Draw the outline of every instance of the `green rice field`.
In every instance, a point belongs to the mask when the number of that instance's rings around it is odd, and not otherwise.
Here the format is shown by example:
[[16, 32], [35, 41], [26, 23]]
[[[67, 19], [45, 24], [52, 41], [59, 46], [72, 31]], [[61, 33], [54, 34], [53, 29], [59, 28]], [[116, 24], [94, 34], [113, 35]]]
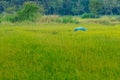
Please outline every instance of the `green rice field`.
[[[89, 24], [34, 24], [30, 23], [32, 24], [1, 24], [0, 27], [0, 80], [120, 80], [120, 26], [119, 24], [115, 25], [111, 25]], [[84, 26], [88, 30], [85, 32], [82, 31], [74, 32], [74, 28], [79, 26]]]

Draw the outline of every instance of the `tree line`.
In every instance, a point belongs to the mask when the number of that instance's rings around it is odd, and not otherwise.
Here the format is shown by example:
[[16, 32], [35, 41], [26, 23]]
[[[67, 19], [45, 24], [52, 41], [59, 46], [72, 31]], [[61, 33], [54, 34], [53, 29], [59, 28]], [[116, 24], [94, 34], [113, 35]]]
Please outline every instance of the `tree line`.
[[8, 13], [12, 14], [16, 12], [21, 8], [22, 8], [23, 4], [26, 2], [35, 2], [37, 6], [38, 5], [40, 6], [38, 7], [42, 10], [40, 12], [47, 15], [81, 15], [85, 13], [92, 13], [96, 15], [119, 15], [120, 13], [120, 0], [0, 0], [0, 11], [1, 15], [3, 13]]

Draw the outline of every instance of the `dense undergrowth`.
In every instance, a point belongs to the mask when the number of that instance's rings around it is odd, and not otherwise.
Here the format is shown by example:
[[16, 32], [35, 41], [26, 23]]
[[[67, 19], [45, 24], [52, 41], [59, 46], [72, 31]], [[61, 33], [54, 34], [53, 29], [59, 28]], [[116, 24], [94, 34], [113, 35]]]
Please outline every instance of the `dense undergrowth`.
[[36, 18], [37, 19], [33, 21], [29, 20], [25, 20], [20, 22], [18, 21], [10, 21], [14, 18], [10, 16], [12, 15], [3, 15], [5, 16], [0, 16], [0, 22], [1, 24], [4, 23], [2, 24], [7, 23], [12, 23], [10, 24], [19, 23], [29, 23], [27, 22], [32, 23], [44, 24], [53, 23], [59, 23], [57, 24], [61, 23], [65, 23], [63, 24], [69, 23], [80, 24], [80, 23], [82, 24], [85, 23], [83, 24], [94, 23], [92, 24], [96, 23], [94, 24], [98, 23], [96, 24], [111, 25], [120, 24], [120, 16], [102, 16], [99, 18], [86, 18], [84, 19], [79, 16], [65, 16], [51, 15], [47, 15], [41, 16], [41, 15]]

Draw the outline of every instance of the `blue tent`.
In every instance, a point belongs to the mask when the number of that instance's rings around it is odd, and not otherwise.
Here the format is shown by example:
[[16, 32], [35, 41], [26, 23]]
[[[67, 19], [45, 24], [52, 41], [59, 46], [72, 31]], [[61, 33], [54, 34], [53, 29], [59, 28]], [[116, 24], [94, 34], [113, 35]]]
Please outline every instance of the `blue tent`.
[[82, 31], [86, 31], [87, 29], [83, 27], [76, 27], [74, 30], [75, 32], [81, 30]]

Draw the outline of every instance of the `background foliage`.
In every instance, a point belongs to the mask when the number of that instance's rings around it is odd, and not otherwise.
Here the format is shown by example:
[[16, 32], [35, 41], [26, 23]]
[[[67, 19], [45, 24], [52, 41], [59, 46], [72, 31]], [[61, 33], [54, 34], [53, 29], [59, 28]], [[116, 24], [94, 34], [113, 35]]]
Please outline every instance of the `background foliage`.
[[85, 13], [91, 12], [96, 13], [101, 12], [98, 14], [103, 14], [101, 15], [108, 14], [120, 14], [120, 0], [0, 0], [0, 13], [7, 12], [11, 10], [15, 11], [16, 9], [16, 11], [20, 9], [18, 8], [21, 8], [24, 4], [26, 2], [32, 1], [37, 3], [38, 5], [43, 7], [44, 9], [44, 14], [50, 15], [51, 14], [67, 15], [79, 15]]

